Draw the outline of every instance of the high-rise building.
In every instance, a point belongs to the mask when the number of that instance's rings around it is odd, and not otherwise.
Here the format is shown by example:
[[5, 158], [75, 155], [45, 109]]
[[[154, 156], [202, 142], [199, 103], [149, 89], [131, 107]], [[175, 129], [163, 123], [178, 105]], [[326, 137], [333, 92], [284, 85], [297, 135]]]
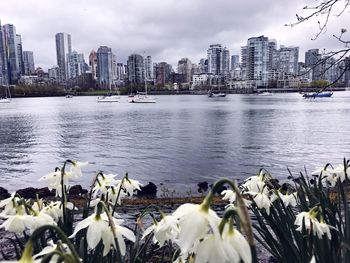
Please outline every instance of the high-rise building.
[[207, 73], [208, 71], [208, 59], [202, 58], [201, 60], [200, 58], [199, 67], [199, 73]]
[[268, 38], [263, 36], [253, 37], [248, 39], [247, 44], [247, 51], [248, 55], [247, 66], [247, 79], [250, 80], [255, 81], [257, 87], [266, 87], [268, 83], [269, 58], [269, 43]]
[[106, 46], [101, 46], [98, 48], [97, 55], [97, 76], [98, 82], [101, 88], [109, 88], [113, 83], [113, 58], [112, 49]]
[[131, 54], [128, 58], [127, 62], [128, 70], [128, 79], [131, 84], [141, 84], [145, 82], [145, 77], [144, 60], [142, 56], [138, 54]]
[[243, 80], [246, 80], [247, 78], [247, 74], [248, 58], [248, 50], [247, 46], [242, 46], [241, 49], [241, 75]]
[[78, 51], [72, 51], [74, 52], [70, 52], [67, 56], [67, 67], [66, 67], [68, 74], [68, 79], [72, 79], [77, 77], [85, 73], [85, 64], [84, 55], [81, 53], [76, 52]]
[[269, 52], [268, 56], [269, 56], [268, 66], [268, 70], [277, 70], [278, 66], [279, 57], [279, 53], [277, 49], [277, 41], [275, 40], [269, 40], [268, 45]]
[[145, 77], [147, 81], [153, 81], [154, 77], [153, 68], [152, 60], [151, 56], [147, 56], [145, 59]]
[[171, 83], [172, 81], [172, 76], [173, 70], [171, 65], [165, 62], [160, 62], [155, 65], [155, 74], [156, 84], [160, 85], [164, 85], [167, 83]]
[[220, 74], [225, 77], [227, 77], [229, 76], [230, 68], [230, 54], [229, 50], [225, 47], [224, 47], [221, 52], [221, 57], [220, 62], [221, 60], [220, 67]]
[[279, 65], [278, 67], [280, 72], [283, 72], [292, 74], [296, 75], [298, 72], [299, 49], [299, 47], [289, 47], [281, 46], [279, 50]]
[[24, 75], [25, 73], [24, 63], [23, 54], [22, 44], [21, 35], [17, 34], [16, 35], [17, 49], [18, 57], [19, 67], [20, 75]]
[[20, 41], [21, 40], [20, 36], [16, 34], [16, 29], [14, 25], [10, 24], [7, 24], [3, 26], [4, 39], [8, 66], [9, 77], [8, 79], [10, 84], [16, 84], [19, 79], [21, 75], [23, 62], [19, 60], [22, 59], [22, 54], [18, 54], [22, 49]]
[[124, 81], [124, 78], [125, 72], [123, 63], [117, 63], [116, 70], [116, 74], [117, 72], [116, 76], [118, 81]]
[[239, 55], [232, 55], [231, 58], [231, 70], [234, 70], [238, 68], [239, 66]]
[[5, 37], [2, 26], [1, 25], [1, 20], [0, 23], [0, 85], [7, 85], [8, 83], [8, 68], [7, 54], [5, 44]]
[[89, 58], [89, 64], [92, 75], [92, 78], [96, 80], [97, 78], [97, 54], [93, 49], [90, 53]]
[[67, 57], [72, 51], [71, 40], [71, 36], [70, 34], [62, 33], [58, 33], [55, 35], [56, 43], [57, 64], [59, 66], [60, 70], [60, 80], [64, 81], [68, 79], [69, 75], [67, 67]]
[[180, 76], [180, 82], [183, 83], [190, 83], [192, 79], [192, 65], [191, 61], [187, 58], [182, 58], [182, 59], [178, 61], [177, 71]]
[[34, 59], [33, 52], [31, 51], [23, 51], [23, 55], [24, 73], [26, 75], [30, 75], [34, 73], [35, 69]]
[[210, 45], [208, 51], [207, 49], [208, 68], [208, 73], [211, 73], [215, 75], [219, 75], [221, 72], [222, 46], [221, 44], [213, 44], [211, 45]]
[[321, 65], [321, 54], [319, 54], [319, 50], [317, 49], [311, 49], [306, 52], [305, 53], [305, 65], [310, 68], [312, 69], [312, 80], [318, 80], [322, 79]]

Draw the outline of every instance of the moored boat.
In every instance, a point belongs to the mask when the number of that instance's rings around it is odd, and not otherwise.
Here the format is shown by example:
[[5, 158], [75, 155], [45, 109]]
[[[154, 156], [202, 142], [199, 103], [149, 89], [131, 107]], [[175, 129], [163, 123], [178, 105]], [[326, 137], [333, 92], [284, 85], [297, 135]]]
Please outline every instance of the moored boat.
[[324, 92], [320, 92], [304, 93], [302, 96], [305, 98], [315, 98], [330, 97], [333, 95], [333, 92], [323, 91]]

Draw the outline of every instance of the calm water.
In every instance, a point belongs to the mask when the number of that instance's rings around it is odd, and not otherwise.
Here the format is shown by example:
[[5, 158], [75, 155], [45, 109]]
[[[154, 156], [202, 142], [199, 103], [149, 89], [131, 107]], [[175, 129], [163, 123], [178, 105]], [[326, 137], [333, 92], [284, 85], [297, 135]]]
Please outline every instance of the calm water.
[[209, 98], [205, 96], [159, 96], [157, 103], [152, 105], [128, 104], [125, 96], [120, 103], [96, 103], [96, 97], [52, 98], [36, 98], [16, 99], [10, 104], [0, 104], [0, 185], [12, 190], [20, 187], [40, 186], [36, 179], [50, 172], [68, 158], [93, 162], [85, 170], [85, 177], [76, 182], [88, 186], [95, 171], [101, 170], [122, 175], [126, 170], [134, 178], [146, 182], [164, 183], [182, 193], [194, 188], [198, 181], [211, 181], [223, 176], [239, 179], [255, 174], [260, 167], [265, 167], [276, 177], [285, 179], [288, 175], [286, 167], [290, 167], [294, 173], [303, 170], [304, 164], [310, 171], [329, 162], [336, 164], [341, 163], [343, 157], [350, 158], [350, 92], [339, 92], [327, 99], [305, 100], [298, 94], [275, 94], [271, 96], [243, 95], [230, 95], [225, 98]]

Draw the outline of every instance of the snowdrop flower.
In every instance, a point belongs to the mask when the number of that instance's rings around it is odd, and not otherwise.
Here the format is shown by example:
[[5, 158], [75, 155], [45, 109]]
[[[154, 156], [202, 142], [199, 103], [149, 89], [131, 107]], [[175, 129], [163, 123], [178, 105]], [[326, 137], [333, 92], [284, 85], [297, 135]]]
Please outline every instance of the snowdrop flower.
[[23, 232], [24, 231], [31, 226], [32, 222], [32, 217], [28, 215], [27, 215], [15, 214], [17, 215], [2, 216], [7, 220], [0, 225], [0, 228], [4, 228], [7, 231], [12, 232], [18, 234], [22, 234]]
[[236, 258], [240, 258], [239, 257], [235, 251], [231, 247], [230, 255], [228, 255], [223, 242], [220, 236], [217, 236], [213, 234], [207, 234], [203, 239], [198, 245], [195, 252], [195, 259], [194, 263], [217, 263], [236, 262], [238, 263], [240, 261], [232, 261], [232, 256]]
[[[57, 171], [50, 173], [40, 178], [39, 177], [39, 181], [47, 181], [49, 190], [56, 190], [56, 196], [57, 196], [61, 197], [62, 195], [61, 175], [61, 171], [59, 170], [58, 170]], [[63, 181], [64, 185], [68, 185], [71, 174], [66, 172], [63, 177]]]
[[16, 192], [13, 192], [10, 197], [1, 201], [0, 202], [0, 208], [4, 208], [0, 215], [15, 215], [16, 213], [17, 201], [20, 199], [14, 195], [16, 195]]
[[[49, 205], [43, 207], [42, 212], [48, 215], [53, 218], [54, 221], [56, 222], [60, 221], [58, 220], [63, 217], [62, 204], [60, 201], [55, 201], [57, 202], [52, 202], [48, 204]], [[70, 210], [71, 210], [78, 209], [74, 207], [73, 203], [69, 202], [66, 203], [66, 208]]]
[[247, 178], [245, 181], [241, 186], [243, 189], [247, 191], [258, 192], [264, 191], [264, 193], [268, 194], [268, 190], [265, 183], [265, 172], [261, 171], [258, 175]]
[[320, 240], [325, 233], [329, 239], [331, 239], [330, 226], [321, 221], [321, 224], [315, 216], [315, 212], [312, 210], [308, 211], [310, 212], [303, 212], [299, 213], [296, 217], [295, 223], [293, 223], [299, 227], [295, 230], [302, 232], [303, 225], [303, 221], [304, 222], [306, 230], [311, 231], [313, 235], [317, 235]]
[[272, 194], [270, 197], [271, 202], [273, 202], [279, 198], [281, 199], [281, 200], [287, 208], [288, 206], [295, 207], [297, 204], [297, 192], [296, 192], [289, 194], [288, 192], [285, 194], [283, 194], [279, 191], [277, 191], [273, 193]]
[[[345, 172], [345, 168], [344, 165], [340, 165], [338, 166], [337, 167], [333, 169], [333, 176], [337, 179], [339, 178], [342, 183], [346, 178]], [[346, 173], [349, 177], [350, 171], [350, 167], [346, 167]]]
[[208, 231], [210, 226], [215, 235], [219, 235], [218, 226], [220, 219], [214, 211], [202, 204], [201, 205], [193, 204], [186, 203], [177, 208], [172, 215], [178, 220], [178, 225], [180, 230], [178, 237], [175, 241], [179, 246], [183, 254], [185, 254], [189, 252], [193, 244], [198, 240], [204, 237]]
[[56, 226], [57, 224], [51, 216], [42, 211], [39, 212], [39, 213], [33, 216], [31, 216], [29, 221], [27, 225], [29, 229], [31, 234], [38, 228], [45, 225], [54, 225]]
[[[51, 240], [48, 242], [48, 246], [47, 246], [40, 251], [39, 253], [34, 255], [33, 258], [33, 259], [37, 259], [42, 257], [53, 252], [57, 250], [63, 252], [64, 252], [71, 253], [69, 248], [67, 244], [63, 243], [60, 244], [60, 247]], [[53, 255], [50, 261], [51, 262], [57, 262], [57, 261], [59, 257], [58, 255]], [[63, 251], [62, 250], [63, 248]]]
[[129, 179], [128, 177], [124, 177], [124, 179], [120, 180], [116, 180], [116, 188], [121, 187], [131, 196], [133, 195], [134, 190], [140, 190], [140, 186], [142, 186], [142, 184], [138, 182], [140, 181]]
[[70, 168], [70, 172], [73, 179], [74, 177], [74, 179], [82, 177], [82, 173], [81, 168], [89, 164], [88, 162], [82, 162], [76, 161], [72, 161], [72, 164]]
[[236, 200], [236, 193], [232, 190], [225, 190], [220, 194], [224, 195], [222, 199], [224, 200], [228, 200], [231, 204], [232, 203]]
[[132, 231], [126, 228], [118, 225], [124, 221], [113, 218], [114, 228], [113, 230], [109, 224], [108, 216], [104, 213], [100, 214], [95, 213], [83, 220], [78, 223], [73, 233], [69, 238], [73, 238], [79, 231], [85, 228], [88, 228], [87, 233], [87, 241], [89, 248], [94, 249], [100, 241], [102, 239], [104, 246], [103, 256], [107, 255], [112, 247], [116, 248], [115, 240], [113, 232], [117, 235], [116, 236], [120, 250], [122, 255], [125, 255], [126, 247], [123, 237], [124, 236], [128, 239], [134, 242], [135, 241], [135, 237]]
[[102, 175], [97, 179], [92, 191], [94, 192], [94, 198], [96, 198], [98, 192], [99, 193], [106, 194], [110, 186], [116, 184], [116, 180], [113, 178], [117, 175], [110, 174], [106, 174], [108, 175]]
[[177, 220], [174, 216], [170, 215], [166, 216], [165, 216], [160, 220], [162, 221], [157, 222], [149, 227], [144, 231], [142, 239], [143, 239], [153, 231], [154, 235], [153, 239], [154, 243], [158, 243], [161, 248], [167, 240], [175, 240], [178, 235], [179, 231], [179, 229], [177, 224]]
[[265, 208], [267, 214], [269, 215], [270, 213], [270, 208], [272, 203], [268, 195], [262, 192], [256, 192], [250, 191], [246, 193], [254, 196], [253, 199], [254, 200], [256, 204], [259, 209]]
[[113, 187], [113, 186], [109, 188], [107, 192], [108, 196], [108, 201], [113, 204], [115, 204], [117, 201], [117, 204], [121, 205], [121, 199], [127, 195], [123, 190], [120, 190], [121, 185], [120, 184], [116, 187]]
[[237, 263], [241, 262], [241, 260], [245, 263], [250, 263], [252, 262], [252, 258], [251, 251], [249, 244], [247, 241], [240, 232], [232, 227], [230, 227], [226, 224], [224, 228], [224, 230], [222, 236], [224, 244], [224, 247], [230, 259], [229, 262], [235, 263], [236, 261]]

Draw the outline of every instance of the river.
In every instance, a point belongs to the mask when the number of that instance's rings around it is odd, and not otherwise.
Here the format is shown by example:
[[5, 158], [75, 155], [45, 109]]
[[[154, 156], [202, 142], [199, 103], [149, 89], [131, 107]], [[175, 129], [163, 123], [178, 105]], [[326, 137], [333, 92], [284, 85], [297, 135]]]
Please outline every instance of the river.
[[344, 157], [350, 158], [350, 92], [335, 92], [332, 98], [312, 99], [303, 99], [300, 94], [274, 94], [270, 96], [246, 95], [229, 95], [224, 98], [209, 98], [205, 96], [186, 95], [158, 96], [157, 104], [129, 104], [126, 97], [121, 97], [121, 101], [116, 103], [97, 103], [96, 97], [75, 97], [71, 99], [60, 97], [15, 99], [9, 104], [0, 104], [0, 185], [11, 190], [32, 186], [38, 187], [43, 186], [37, 179], [53, 170], [67, 159], [71, 159], [91, 162], [84, 170], [84, 177], [75, 182], [88, 186], [94, 173], [99, 170], [121, 176], [127, 171], [131, 178], [137, 179], [144, 183], [151, 181], [180, 193], [195, 193], [197, 182], [206, 181], [211, 182], [223, 176], [239, 180], [255, 174], [262, 166], [270, 171], [272, 175], [282, 180], [288, 177], [287, 166], [296, 174], [306, 168], [311, 171], [327, 163], [340, 164]]

